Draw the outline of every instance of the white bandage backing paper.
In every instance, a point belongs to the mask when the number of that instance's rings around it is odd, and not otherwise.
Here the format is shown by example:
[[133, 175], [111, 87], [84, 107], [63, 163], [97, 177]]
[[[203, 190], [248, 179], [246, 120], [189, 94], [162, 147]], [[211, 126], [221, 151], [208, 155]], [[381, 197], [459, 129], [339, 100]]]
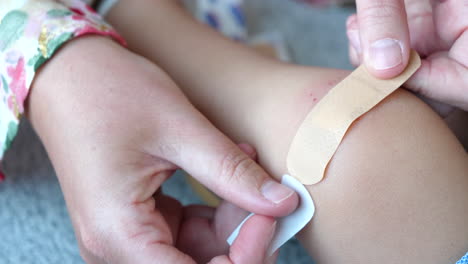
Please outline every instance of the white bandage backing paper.
[[[282, 184], [289, 187], [295, 191], [296, 191], [300, 199], [298, 208], [294, 212], [287, 216], [277, 220], [276, 232], [270, 245], [270, 247], [267, 252], [268, 256], [272, 255], [279, 248], [290, 239], [296, 235], [312, 218], [315, 212], [315, 206], [311, 196], [303, 184], [293, 177], [289, 175], [284, 175], [282, 178]], [[227, 240], [227, 241], [231, 246], [239, 234], [240, 230], [245, 222], [255, 214], [251, 214], [246, 218], [245, 218], [239, 226], [232, 233]]]

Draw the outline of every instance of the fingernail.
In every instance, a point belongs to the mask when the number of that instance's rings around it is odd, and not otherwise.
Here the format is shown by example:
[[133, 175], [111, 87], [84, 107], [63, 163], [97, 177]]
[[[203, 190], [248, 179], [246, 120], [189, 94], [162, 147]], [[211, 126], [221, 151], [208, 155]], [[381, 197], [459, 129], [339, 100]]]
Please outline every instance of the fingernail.
[[283, 185], [271, 180], [269, 180], [265, 182], [261, 188], [261, 191], [264, 197], [272, 202], [276, 204], [278, 204], [285, 200], [294, 194], [293, 190]]
[[403, 59], [403, 48], [401, 42], [395, 39], [388, 38], [384, 39], [378, 40], [371, 44], [369, 52], [369, 59], [372, 67], [377, 70], [383, 70], [392, 68], [402, 63]]
[[354, 48], [357, 53], [361, 53], [362, 49], [361, 50], [361, 45], [359, 33], [357, 30], [348, 30], [347, 32], [348, 38], [351, 44]]

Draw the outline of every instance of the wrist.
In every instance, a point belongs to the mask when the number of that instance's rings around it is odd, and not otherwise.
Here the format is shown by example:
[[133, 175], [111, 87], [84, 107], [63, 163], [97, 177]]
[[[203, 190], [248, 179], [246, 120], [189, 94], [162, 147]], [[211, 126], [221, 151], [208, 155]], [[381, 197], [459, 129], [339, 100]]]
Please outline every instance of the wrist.
[[[65, 45], [38, 71], [32, 86], [26, 107], [26, 115], [30, 120], [38, 134], [47, 146], [48, 139], [57, 136], [58, 131], [57, 127], [66, 127], [65, 124], [77, 118], [78, 112], [76, 108], [85, 95], [91, 95], [90, 87], [98, 91], [100, 86], [98, 82], [93, 83], [88, 77], [91, 72], [99, 71], [103, 63], [106, 59], [103, 51], [100, 56], [98, 50], [119, 49], [123, 49], [111, 40], [104, 37], [96, 36], [87, 36], [71, 41]], [[96, 54], [92, 60], [87, 60], [85, 55]]]

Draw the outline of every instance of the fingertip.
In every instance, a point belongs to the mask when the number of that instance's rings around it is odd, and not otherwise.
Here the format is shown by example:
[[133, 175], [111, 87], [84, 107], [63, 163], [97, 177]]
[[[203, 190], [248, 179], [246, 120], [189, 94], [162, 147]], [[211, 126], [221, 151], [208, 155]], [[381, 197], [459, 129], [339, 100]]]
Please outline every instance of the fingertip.
[[351, 14], [353, 15], [350, 15], [347, 19], [346, 23], [347, 29], [356, 29], [357, 31], [358, 27], [358, 23], [357, 16], [356, 14]]
[[293, 193], [293, 194], [286, 199], [281, 202], [281, 203], [276, 210], [276, 214], [272, 214], [272, 216], [279, 217], [283, 217], [288, 215], [295, 211], [299, 205], [300, 198], [296, 192]]
[[362, 47], [360, 39], [359, 32], [357, 29], [349, 29], [347, 30], [347, 34], [348, 40], [350, 45], [355, 49], [356, 53], [362, 53]]
[[429, 72], [430, 74], [430, 62], [426, 60], [421, 60], [421, 65], [419, 69], [407, 80], [403, 86], [407, 89], [427, 97], [426, 90], [429, 86], [430, 80]]
[[265, 263], [265, 260], [268, 259], [267, 252], [276, 230], [277, 221], [271, 217], [260, 215], [255, 215], [248, 219], [242, 227], [238, 236], [231, 247], [230, 252], [230, 259], [235, 263]]
[[354, 66], [356, 67], [360, 65], [360, 59], [356, 51], [352, 45], [349, 45], [349, 55], [350, 63]]
[[363, 50], [363, 62], [366, 66], [367, 70], [374, 76], [381, 79], [389, 79], [397, 76], [402, 73], [408, 63], [410, 51], [409, 33], [409, 29], [404, 1], [385, 0], [377, 1], [357, 1], [357, 15], [359, 32]]
[[367, 71], [375, 77], [381, 79], [391, 79], [396, 77], [400, 75], [406, 68], [408, 64], [409, 60], [409, 53], [402, 50], [400, 54], [396, 54], [391, 52], [383, 52], [380, 54], [364, 54], [364, 60]]
[[268, 214], [272, 216], [279, 217], [287, 215], [294, 211], [297, 207], [299, 203], [299, 198], [297, 193], [292, 189], [284, 185], [272, 180], [265, 181], [260, 190], [264, 198], [270, 202], [273, 206], [273, 211]]
[[354, 14], [354, 18], [350, 17], [348, 18], [347, 29], [347, 36], [349, 44], [348, 51], [351, 65], [358, 67], [361, 63], [362, 49], [360, 38], [358, 26], [356, 22], [352, 21], [353, 20], [357, 20], [357, 18]]
[[299, 203], [300, 199], [299, 196], [295, 191], [292, 195], [285, 200], [283, 202], [282, 206], [284, 206], [284, 211], [278, 211], [279, 214], [277, 215], [280, 217], [288, 215], [295, 211], [299, 205]]
[[409, 61], [409, 52], [406, 44], [399, 40], [391, 38], [385, 38], [383, 39], [377, 40], [370, 44], [366, 51], [365, 50], [364, 58], [367, 70], [374, 76], [381, 79], [390, 79], [396, 77], [404, 71]]

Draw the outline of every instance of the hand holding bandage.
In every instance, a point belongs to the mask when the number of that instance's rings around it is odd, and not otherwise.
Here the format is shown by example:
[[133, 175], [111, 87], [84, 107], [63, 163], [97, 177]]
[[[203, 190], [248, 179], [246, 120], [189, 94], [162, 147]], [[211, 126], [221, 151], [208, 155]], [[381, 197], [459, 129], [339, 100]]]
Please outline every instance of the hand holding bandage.
[[[467, 2], [462, 0], [446, 1], [418, 0], [396, 1], [391, 0], [379, 1], [379, 8], [368, 8], [376, 6], [375, 1], [361, 0], [358, 3], [358, 14], [353, 15], [348, 18], [347, 27], [351, 64], [358, 65], [365, 62], [369, 66], [369, 56], [365, 55], [369, 46], [368, 41], [379, 39], [387, 40], [382, 43], [401, 43], [407, 57], [406, 49], [413, 48], [420, 54], [423, 59], [421, 68], [406, 83], [404, 87], [431, 99], [468, 111], [468, 94], [464, 88], [468, 86], [468, 79], [463, 77], [468, 75], [468, 59], [466, 55], [468, 51], [468, 7]], [[388, 72], [395, 73], [395, 68], [401, 68], [401, 64], [383, 71], [374, 76], [389, 77]], [[378, 58], [389, 59], [389, 52]], [[388, 41], [392, 38], [396, 38], [401, 41]], [[388, 12], [385, 16], [381, 14]]]

